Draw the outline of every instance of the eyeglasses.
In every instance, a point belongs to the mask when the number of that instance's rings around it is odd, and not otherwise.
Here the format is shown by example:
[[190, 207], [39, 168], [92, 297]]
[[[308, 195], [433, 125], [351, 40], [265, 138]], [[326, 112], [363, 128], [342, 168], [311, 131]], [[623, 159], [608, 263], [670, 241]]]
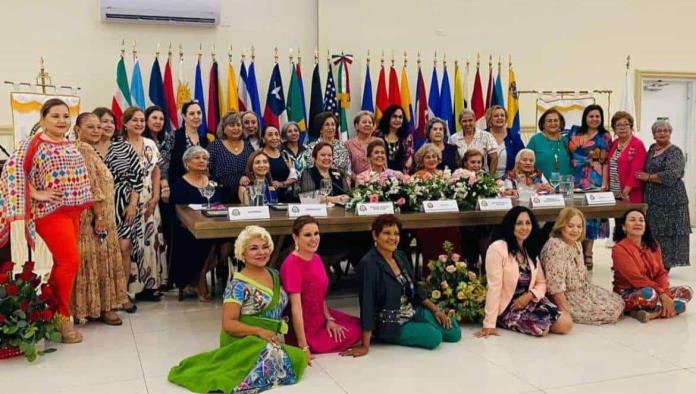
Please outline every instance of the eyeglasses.
[[631, 124], [626, 122], [627, 123], [616, 123], [614, 126], [614, 128], [621, 128], [628, 127], [632, 127], [632, 125]]

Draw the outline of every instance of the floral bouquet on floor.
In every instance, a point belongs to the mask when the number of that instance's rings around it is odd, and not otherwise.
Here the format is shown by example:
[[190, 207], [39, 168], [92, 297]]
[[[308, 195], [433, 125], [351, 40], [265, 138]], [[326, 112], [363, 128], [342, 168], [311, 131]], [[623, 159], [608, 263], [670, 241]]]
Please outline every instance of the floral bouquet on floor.
[[38, 356], [55, 351], [55, 349], [47, 349], [40, 351], [36, 349], [36, 343], [42, 340], [49, 340], [53, 342], [60, 342], [61, 338], [51, 289], [47, 284], [41, 284], [41, 278], [34, 273], [34, 261], [25, 262], [21, 273], [13, 274], [14, 263], [8, 261], [0, 264], [0, 359], [16, 356], [23, 353], [28, 361], [34, 361]]
[[449, 175], [449, 180], [452, 185], [453, 190], [451, 198], [457, 201], [460, 210], [471, 210], [475, 209], [479, 198], [489, 198], [498, 196], [501, 190], [501, 186], [492, 176], [485, 172], [476, 173], [463, 169], [457, 169]]
[[485, 304], [486, 288], [483, 282], [473, 271], [469, 271], [466, 264], [457, 253], [453, 253], [453, 244], [447, 240], [442, 246], [446, 253], [439, 256], [438, 260], [432, 260], [428, 263], [431, 273], [426, 279], [426, 287], [430, 300], [442, 310], [456, 317], [458, 322], [469, 322], [476, 323], [481, 322], [485, 314], [484, 308]]
[[359, 203], [365, 203], [386, 202], [391, 201], [394, 205], [396, 210], [407, 210], [411, 208], [407, 206], [407, 196], [404, 186], [411, 181], [411, 177], [396, 171], [387, 170], [381, 173], [371, 172], [367, 174], [361, 174], [356, 179], [356, 185], [351, 191], [350, 199], [346, 205], [346, 209], [354, 211]]

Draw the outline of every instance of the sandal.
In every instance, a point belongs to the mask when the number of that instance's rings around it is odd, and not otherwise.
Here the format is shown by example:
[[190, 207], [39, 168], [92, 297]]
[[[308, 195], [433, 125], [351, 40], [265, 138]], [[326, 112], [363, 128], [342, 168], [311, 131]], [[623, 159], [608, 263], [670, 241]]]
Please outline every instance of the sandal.
[[120, 318], [114, 311], [110, 310], [111, 311], [106, 311], [101, 313], [101, 317], [100, 319], [104, 324], [114, 326], [118, 326], [122, 325], [122, 321]]
[[591, 255], [586, 255], [584, 258], [584, 263], [588, 271], [592, 271], [593, 269], [593, 256]]
[[138, 292], [135, 296], [136, 301], [142, 301], [157, 302], [161, 301], [162, 294], [155, 294], [154, 290], [149, 289], [145, 289], [139, 293]]
[[83, 339], [82, 335], [75, 329], [72, 322], [70, 318], [68, 317], [59, 316], [60, 321], [59, 324], [59, 330], [61, 334], [61, 343], [68, 344], [80, 343]]

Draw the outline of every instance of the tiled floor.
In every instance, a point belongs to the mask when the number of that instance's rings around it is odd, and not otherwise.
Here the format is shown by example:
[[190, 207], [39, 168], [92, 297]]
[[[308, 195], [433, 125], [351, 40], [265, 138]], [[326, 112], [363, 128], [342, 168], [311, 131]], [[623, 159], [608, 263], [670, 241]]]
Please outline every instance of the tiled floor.
[[[334, 355], [319, 355], [299, 385], [277, 389], [277, 393], [426, 393], [435, 392], [470, 393], [528, 393], [579, 394], [694, 393], [696, 389], [696, 310], [669, 321], [655, 321], [644, 325], [628, 318], [613, 326], [577, 326], [571, 335], [533, 338], [503, 330], [500, 337], [477, 339], [471, 334], [479, 327], [463, 326], [463, 340], [456, 344], [444, 344], [435, 351], [375, 345], [365, 358], [347, 359]], [[95, 322], [83, 327], [84, 343], [77, 345], [57, 345], [58, 351], [29, 364], [20, 358], [0, 362], [0, 393], [176, 393], [185, 391], [167, 382], [166, 376], [169, 369], [184, 357], [216, 346], [220, 325], [220, 303], [202, 304], [192, 300], [180, 303], [172, 296], [159, 304], [143, 303], [135, 315], [124, 315], [124, 326], [110, 327]], [[606, 288], [610, 286], [610, 252], [600, 240], [595, 247], [596, 264], [595, 281]], [[674, 284], [696, 284], [696, 268], [673, 269], [671, 277]], [[358, 312], [355, 297], [330, 300], [337, 308], [353, 313]], [[696, 248], [692, 239], [692, 262], [696, 262]]]

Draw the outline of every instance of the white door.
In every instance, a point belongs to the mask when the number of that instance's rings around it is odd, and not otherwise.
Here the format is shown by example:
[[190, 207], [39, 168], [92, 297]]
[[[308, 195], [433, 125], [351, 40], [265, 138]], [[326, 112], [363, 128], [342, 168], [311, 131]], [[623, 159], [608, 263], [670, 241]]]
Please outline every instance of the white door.
[[640, 130], [637, 135], [644, 141], [647, 149], [653, 142], [651, 127], [654, 122], [659, 119], [667, 119], [673, 127], [672, 143], [680, 147], [684, 153], [687, 160], [684, 181], [687, 186], [687, 193], [689, 194], [691, 222], [696, 224], [696, 188], [689, 187], [695, 179], [694, 175], [696, 171], [692, 158], [695, 153], [693, 131], [696, 130], [695, 119], [696, 110], [693, 99], [696, 87], [696, 80], [648, 79], [643, 79], [642, 84]]

